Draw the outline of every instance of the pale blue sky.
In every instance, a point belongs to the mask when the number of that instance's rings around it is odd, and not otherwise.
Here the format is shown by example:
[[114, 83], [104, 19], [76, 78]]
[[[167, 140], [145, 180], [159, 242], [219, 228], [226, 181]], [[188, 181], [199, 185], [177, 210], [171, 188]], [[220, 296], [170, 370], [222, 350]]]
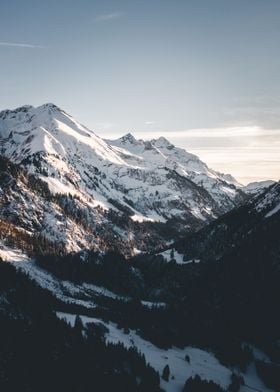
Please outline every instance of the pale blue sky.
[[[12, 108], [26, 104], [39, 105], [46, 102], [54, 102], [102, 136], [118, 135], [130, 131], [145, 137], [163, 133], [179, 144], [198, 153], [211, 165], [225, 171], [229, 170], [245, 181], [255, 178], [279, 178], [280, 168], [280, 85], [279, 80], [280, 58], [279, 44], [280, 40], [280, 0], [132, 0], [128, 1], [60, 0], [11, 0], [1, 3], [0, 24], [0, 109]], [[218, 136], [209, 138], [212, 129], [222, 129]], [[231, 137], [231, 127], [239, 127], [238, 136]], [[195, 137], [187, 136], [188, 129], [197, 129]], [[251, 171], [258, 164], [262, 170]], [[241, 158], [240, 150], [246, 151]]]

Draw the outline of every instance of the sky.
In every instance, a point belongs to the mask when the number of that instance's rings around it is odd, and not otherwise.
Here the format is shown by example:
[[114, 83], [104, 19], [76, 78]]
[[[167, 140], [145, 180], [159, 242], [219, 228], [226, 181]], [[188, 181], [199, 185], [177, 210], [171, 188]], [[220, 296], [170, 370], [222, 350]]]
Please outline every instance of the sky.
[[163, 135], [179, 146], [198, 155], [212, 168], [233, 174], [242, 184], [257, 180], [280, 178], [280, 22], [280, 0], [112, 0], [12, 0], [1, 2], [0, 27], [0, 110], [30, 104], [36, 106], [52, 101], [102, 137], [117, 137], [129, 132], [146, 139]]

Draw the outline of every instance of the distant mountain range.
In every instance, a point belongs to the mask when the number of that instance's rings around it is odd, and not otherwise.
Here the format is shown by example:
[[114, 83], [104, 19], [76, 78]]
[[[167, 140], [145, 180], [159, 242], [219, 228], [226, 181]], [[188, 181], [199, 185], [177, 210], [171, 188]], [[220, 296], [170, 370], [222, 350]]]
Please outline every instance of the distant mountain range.
[[276, 182], [272, 180], [264, 180], [266, 181], [252, 182], [250, 183], [245, 186], [242, 187], [242, 191], [248, 194], [255, 194], [259, 192], [260, 191], [264, 190]]

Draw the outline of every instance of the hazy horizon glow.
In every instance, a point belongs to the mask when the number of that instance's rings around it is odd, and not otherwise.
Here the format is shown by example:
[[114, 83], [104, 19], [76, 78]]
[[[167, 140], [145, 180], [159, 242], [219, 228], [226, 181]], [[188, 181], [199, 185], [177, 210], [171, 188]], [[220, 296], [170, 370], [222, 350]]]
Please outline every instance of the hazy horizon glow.
[[238, 0], [231, 2], [220, 0], [144, 0], [140, 2], [132, 0], [37, 0], [15, 1], [1, 4], [0, 23], [0, 110], [30, 104], [36, 106], [48, 102], [53, 102], [103, 137], [123, 134], [129, 131], [138, 135], [165, 135], [173, 142], [200, 156], [209, 166], [224, 172], [229, 172], [243, 182], [258, 179], [280, 179], [280, 75], [280, 54], [277, 44], [280, 39], [280, 2], [273, 0]]
[[[279, 177], [280, 153], [280, 130], [264, 130], [258, 127], [233, 127], [235, 128], [201, 129], [192, 129], [183, 131], [173, 132], [164, 131], [162, 132], [132, 132], [135, 137], [146, 140], [163, 136], [172, 142], [175, 146], [180, 147], [200, 157], [200, 159], [207, 163], [209, 167], [224, 173], [230, 173], [241, 183], [245, 185], [250, 182], [270, 179], [278, 181]], [[123, 136], [123, 133], [111, 133], [106, 132], [106, 138], [111, 139]], [[248, 169], [244, 173], [244, 167]]]

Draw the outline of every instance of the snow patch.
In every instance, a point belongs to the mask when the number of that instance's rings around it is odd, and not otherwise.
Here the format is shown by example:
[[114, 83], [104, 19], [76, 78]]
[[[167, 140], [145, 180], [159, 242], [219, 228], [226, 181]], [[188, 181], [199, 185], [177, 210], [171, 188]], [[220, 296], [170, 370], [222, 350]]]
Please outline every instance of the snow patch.
[[[130, 330], [126, 335], [123, 330], [118, 329], [115, 323], [109, 322], [105, 322], [100, 319], [83, 316], [80, 316], [84, 324], [93, 323], [102, 324], [110, 331], [105, 334], [106, 341], [113, 344], [121, 343], [126, 347], [136, 347], [140, 352], [144, 354], [148, 363], [161, 375], [164, 368], [168, 363], [170, 370], [170, 380], [166, 383], [161, 377], [161, 387], [167, 392], [181, 392], [185, 382], [185, 380], [198, 374], [203, 379], [208, 380], [212, 380], [226, 389], [230, 382], [231, 371], [219, 363], [213, 354], [194, 347], [187, 347], [183, 349], [173, 347], [167, 350], [161, 349], [149, 342], [141, 338], [134, 330]], [[67, 321], [70, 325], [74, 326], [76, 316], [72, 314], [57, 312], [58, 317]], [[186, 356], [190, 357], [190, 362], [186, 361]]]
[[265, 215], [265, 219], [266, 218], [270, 217], [280, 211], [280, 203], [269, 212]]

